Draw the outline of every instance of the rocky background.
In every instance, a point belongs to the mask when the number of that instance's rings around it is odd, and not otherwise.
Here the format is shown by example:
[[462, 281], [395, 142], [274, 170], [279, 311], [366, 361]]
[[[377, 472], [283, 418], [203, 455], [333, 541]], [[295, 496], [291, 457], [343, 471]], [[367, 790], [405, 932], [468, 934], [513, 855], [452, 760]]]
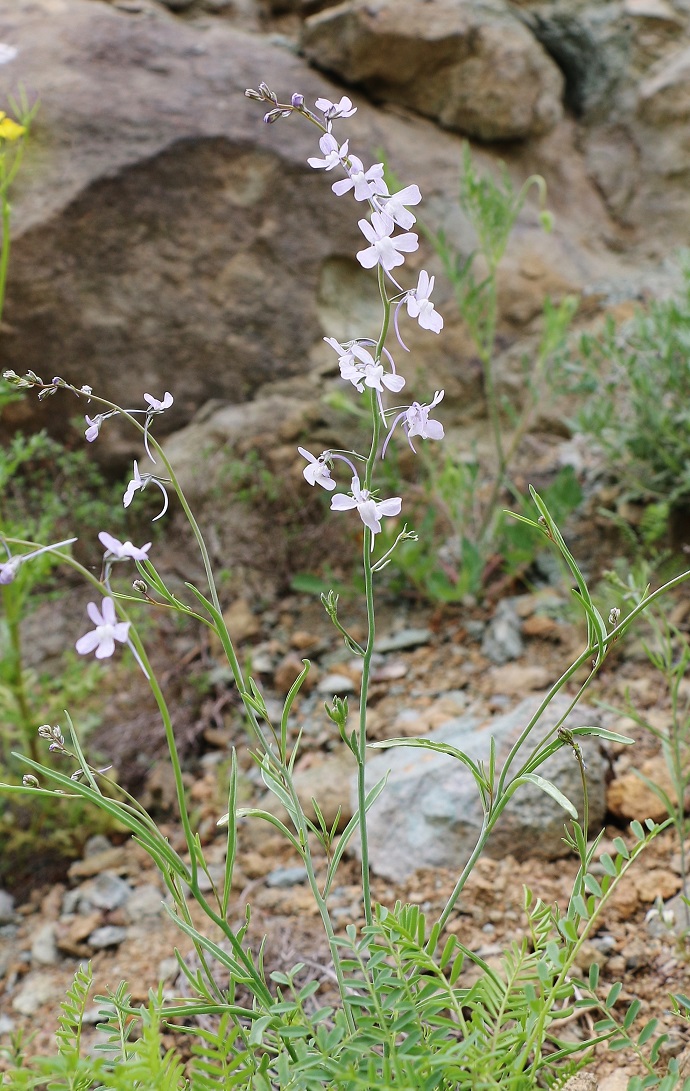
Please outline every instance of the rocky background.
[[[350, 125], [353, 147], [372, 160], [382, 148], [402, 184], [420, 184], [424, 220], [469, 253], [473, 241], [456, 203], [461, 143], [468, 138], [482, 170], [505, 164], [518, 187], [533, 171], [545, 176], [557, 228], [545, 236], [533, 206], [525, 206], [502, 272], [503, 349], [534, 332], [545, 294], [582, 293], [584, 316], [665, 287], [669, 254], [687, 239], [690, 207], [690, 2], [684, 0], [346, 0], [341, 4], [303, 0], [0, 0], [0, 37], [19, 54], [0, 68], [0, 106], [20, 89], [41, 103], [14, 203], [15, 238], [2, 348], [4, 367], [61, 373], [110, 397], [138, 400], [141, 390], [173, 389], [176, 401], [164, 425], [179, 430], [211, 401], [237, 405], [269, 395], [311, 397], [308, 419], [324, 416], [318, 395], [335, 362], [321, 338], [362, 333], [378, 312], [371, 277], [353, 259], [359, 235], [352, 209], [335, 203], [324, 178], [305, 164], [315, 145], [310, 127], [293, 120], [268, 128], [261, 123], [261, 108], [243, 97], [244, 88], [265, 80], [281, 94], [352, 96], [360, 109]], [[411, 332], [410, 376], [425, 368], [424, 391], [444, 386], [449, 424], [483, 417], [482, 393], [470, 344], [442, 276], [436, 294], [447, 324], [442, 338]], [[100, 454], [122, 465], [130, 442], [111, 427], [99, 443]], [[408, 265], [411, 278], [424, 263], [439, 271], [424, 246]], [[28, 401], [6, 419], [6, 428], [27, 422]], [[53, 406], [40, 414], [40, 422], [60, 430]], [[305, 423], [301, 418], [286, 430], [291, 443]]]

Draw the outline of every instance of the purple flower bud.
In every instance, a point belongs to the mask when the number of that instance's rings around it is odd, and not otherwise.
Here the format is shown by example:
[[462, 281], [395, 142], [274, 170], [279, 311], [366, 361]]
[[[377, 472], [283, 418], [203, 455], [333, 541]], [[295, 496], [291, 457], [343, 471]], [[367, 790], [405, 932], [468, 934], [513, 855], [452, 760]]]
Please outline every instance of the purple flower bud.
[[280, 110], [274, 108], [264, 115], [263, 121], [267, 124], [271, 124], [276, 122], [284, 113]]
[[259, 85], [259, 90], [263, 96], [265, 100], [271, 101], [277, 105], [278, 100], [276, 94], [272, 92], [266, 83], [262, 81]]
[[301, 109], [304, 104], [304, 95], [297, 93], [293, 93], [291, 100], [292, 107], [296, 109]]

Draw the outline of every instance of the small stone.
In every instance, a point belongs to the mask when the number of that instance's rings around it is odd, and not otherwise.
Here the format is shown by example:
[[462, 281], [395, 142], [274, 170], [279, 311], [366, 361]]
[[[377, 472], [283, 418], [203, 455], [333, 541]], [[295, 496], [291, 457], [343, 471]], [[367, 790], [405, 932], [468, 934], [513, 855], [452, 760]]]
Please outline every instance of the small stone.
[[647, 904], [653, 903], [658, 896], [665, 900], [676, 894], [682, 885], [680, 877], [672, 872], [664, 868], [652, 868], [646, 871], [634, 872], [634, 879], [637, 892], [642, 903]]
[[51, 975], [35, 973], [28, 976], [12, 1001], [12, 1007], [14, 1011], [27, 1016], [32, 1015], [43, 1005], [55, 999], [57, 992], [57, 987]]
[[85, 883], [80, 887], [81, 895], [79, 902], [80, 911], [87, 911], [93, 907], [105, 910], [112, 910], [124, 904], [128, 899], [133, 891], [130, 885], [118, 876], [106, 871], [91, 881]]
[[542, 690], [548, 687], [551, 675], [548, 668], [535, 664], [523, 664], [509, 663], [491, 669], [492, 688], [495, 693], [506, 694], [512, 696], [522, 696], [532, 691]]
[[418, 647], [428, 644], [432, 637], [431, 630], [424, 628], [405, 628], [389, 635], [376, 638], [375, 647], [376, 652], [383, 653]]
[[[631, 770], [614, 777], [607, 790], [607, 807], [614, 815], [629, 820], [643, 821], [647, 818], [651, 818], [655, 821], [660, 821], [667, 817], [667, 812], [662, 800]], [[657, 755], [641, 764], [640, 771], [650, 780], [664, 789], [674, 801], [675, 796], [665, 761], [662, 755]]]
[[284, 867], [275, 869], [268, 874], [266, 878], [266, 882], [269, 887], [278, 888], [284, 888], [289, 887], [306, 882], [307, 878], [307, 873], [305, 868], [301, 865], [297, 865], [290, 867]]
[[59, 949], [69, 954], [80, 956], [85, 954], [84, 940], [100, 925], [102, 918], [100, 911], [94, 911], [87, 915], [82, 915], [68, 919], [63, 919], [57, 923], [56, 932], [56, 942]]
[[617, 1070], [602, 1078], [598, 1086], [598, 1091], [627, 1091], [629, 1081], [634, 1073], [630, 1070], [622, 1069]]
[[522, 627], [522, 631], [525, 636], [534, 637], [552, 637], [559, 631], [559, 625], [557, 621], [545, 615], [535, 614], [525, 620]]
[[254, 613], [250, 604], [245, 598], [239, 598], [224, 612], [223, 617], [233, 642], [240, 643], [259, 634], [261, 630], [260, 620]]
[[585, 1071], [574, 1074], [562, 1086], [562, 1091], [597, 1091], [598, 1085], [596, 1077], [591, 1073]]
[[[293, 652], [287, 654], [280, 662], [275, 671], [273, 679], [276, 690], [286, 695], [295, 681], [304, 668], [304, 662]], [[301, 692], [307, 692], [316, 684], [317, 672], [313, 665], [302, 683]]]
[[125, 846], [113, 847], [105, 838], [101, 839], [106, 842], [106, 846], [85, 855], [83, 859], [72, 863], [68, 871], [69, 879], [83, 879], [98, 875], [107, 870], [112, 871], [123, 869], [127, 863], [127, 851]]
[[319, 681], [316, 692], [329, 696], [343, 696], [357, 692], [357, 687], [353, 679], [345, 675], [334, 673], [325, 676]]
[[124, 904], [124, 911], [126, 918], [131, 924], [144, 919], [158, 916], [163, 913], [163, 897], [159, 888], [153, 884], [145, 884], [136, 888]]
[[93, 931], [88, 937], [87, 941], [90, 947], [96, 950], [104, 949], [118, 946], [127, 938], [127, 929], [123, 927], [115, 925], [105, 925]]
[[10, 924], [15, 920], [14, 899], [9, 893], [0, 888], [0, 925]]
[[59, 959], [59, 954], [56, 943], [56, 927], [54, 922], [50, 922], [40, 927], [33, 937], [31, 947], [31, 958], [33, 963], [44, 965], [55, 965]]
[[523, 651], [523, 643], [521, 635], [521, 622], [512, 603], [508, 600], [504, 600], [499, 604], [493, 617], [487, 626], [482, 642], [482, 653], [495, 664], [501, 665], [519, 657]]
[[85, 843], [82, 854], [83, 858], [94, 856], [109, 850], [113, 847], [108, 838], [101, 834], [96, 834], [89, 838]]

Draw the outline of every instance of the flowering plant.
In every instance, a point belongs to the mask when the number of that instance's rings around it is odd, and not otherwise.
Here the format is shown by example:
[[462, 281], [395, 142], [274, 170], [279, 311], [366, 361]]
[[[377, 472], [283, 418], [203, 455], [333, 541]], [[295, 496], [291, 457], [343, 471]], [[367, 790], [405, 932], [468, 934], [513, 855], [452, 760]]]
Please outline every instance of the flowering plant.
[[[164, 1019], [218, 1016], [218, 1032], [206, 1032], [191, 1069], [191, 1088], [240, 1087], [251, 1091], [380, 1088], [458, 1089], [538, 1086], [596, 1043], [627, 1032], [606, 1006], [604, 1022], [581, 1043], [560, 1039], [557, 1026], [584, 1007], [601, 1008], [595, 972], [575, 989], [570, 974], [606, 903], [657, 827], [635, 825], [632, 849], [621, 840], [615, 861], [607, 856], [601, 883], [594, 876], [599, 839], [588, 841], [586, 770], [580, 743], [595, 734], [626, 744], [629, 740], [594, 727], [566, 729], [561, 715], [533, 740], [555, 694], [586, 665], [591, 667], [578, 695], [585, 691], [613, 645], [647, 604], [690, 574], [686, 573], [635, 605], [623, 620], [612, 614], [607, 628], [547, 507], [534, 493], [539, 519], [527, 522], [562, 554], [572, 573], [588, 623], [586, 648], [553, 686], [499, 769], [493, 749], [486, 765], [448, 745], [424, 739], [390, 739], [380, 745], [438, 749], [468, 768], [475, 782], [485, 816], [478, 841], [437, 921], [428, 923], [417, 906], [375, 907], [371, 898], [366, 816], [385, 786], [385, 778], [370, 788], [366, 783], [367, 701], [375, 636], [374, 579], [411, 534], [403, 524], [392, 547], [379, 556], [376, 539], [384, 521], [401, 515], [403, 496], [381, 497], [374, 475], [399, 425], [413, 452], [413, 439], [443, 440], [443, 424], [431, 416], [444, 398], [440, 389], [428, 404], [387, 405], [406, 385], [386, 344], [391, 327], [404, 351], [397, 320], [402, 309], [423, 328], [438, 335], [444, 324], [431, 301], [434, 277], [422, 269], [415, 287], [405, 289], [393, 274], [418, 247], [414, 212], [422, 197], [415, 184], [390, 195], [380, 163], [368, 167], [334, 135], [334, 124], [355, 114], [351, 99], [319, 99], [313, 112], [298, 93], [282, 104], [265, 83], [247, 96], [268, 105], [267, 124], [297, 115], [318, 128], [321, 155], [308, 158], [311, 168], [344, 175], [331, 184], [336, 197], [349, 195], [370, 213], [358, 221], [367, 245], [356, 254], [362, 267], [375, 270], [382, 312], [379, 335], [325, 341], [338, 355], [342, 378], [367, 400], [372, 428], [369, 452], [301, 449], [305, 482], [332, 492], [331, 509], [360, 518], [368, 633], [360, 643], [341, 622], [336, 594], [322, 596], [325, 609], [350, 649], [363, 660], [357, 727], [350, 729], [348, 701], [335, 697], [326, 710], [356, 766], [358, 809], [343, 831], [327, 826], [318, 807], [310, 818], [296, 790], [293, 773], [301, 736], [291, 730], [292, 706], [310, 668], [307, 659], [287, 696], [279, 719], [272, 716], [255, 680], [244, 670], [226, 625], [206, 544], [168, 457], [153, 433], [154, 420], [173, 403], [172, 395], [144, 395], [146, 408], [124, 409], [82, 385], [5, 372], [7, 383], [50, 397], [67, 392], [85, 404], [86, 441], [94, 443], [109, 418], [124, 417], [139, 433], [152, 470], [142, 472], [137, 461], [123, 498], [125, 508], [151, 482], [162, 492], [164, 517], [171, 492], [183, 510], [200, 551], [207, 584], [203, 591], [188, 582], [188, 602], [172, 592], [150, 556], [151, 542], [139, 547], [102, 530], [103, 566], [99, 578], [61, 550], [66, 541], [47, 546], [6, 536], [2, 578], [11, 584], [19, 567], [46, 550], [70, 563], [102, 599], [86, 607], [94, 628], [75, 641], [77, 653], [105, 659], [128, 647], [155, 696], [166, 734], [186, 849], [177, 851], [139, 802], [86, 760], [71, 720], [66, 738], [58, 725], [42, 725], [37, 734], [75, 769], [64, 772], [29, 758], [23, 786], [4, 785], [6, 792], [77, 794], [125, 825], [157, 864], [171, 898], [167, 910], [195, 949], [198, 970], [177, 956], [188, 994], [175, 999], [153, 999], [147, 1016], [131, 1006], [123, 988], [109, 998], [111, 1039], [122, 1042], [119, 1061], [96, 1069], [71, 1041], [65, 1049], [72, 1087], [121, 1086], [118, 1066], [131, 1057], [124, 1029], [132, 1018], [143, 1019], [142, 1040]], [[218, 635], [243, 705], [261, 778], [286, 809], [286, 821], [262, 809], [237, 807], [237, 758], [233, 755], [226, 813], [218, 822], [227, 826], [226, 866], [221, 880], [210, 868], [189, 811], [169, 707], [126, 605], [142, 601], [198, 621]], [[551, 796], [573, 820], [567, 839], [580, 864], [571, 899], [563, 912], [526, 895], [531, 944], [505, 952], [498, 971], [469, 949], [456, 934], [443, 935], [478, 856], [513, 795], [528, 782]], [[301, 966], [270, 976], [248, 939], [249, 913], [239, 929], [229, 922], [239, 818], [265, 820], [278, 829], [301, 858], [330, 950], [338, 1003], [313, 1006], [317, 982], [300, 983]], [[360, 842], [363, 928], [338, 933], [328, 902], [341, 861], [356, 834]], [[536, 770], [561, 746], [571, 749], [581, 771], [585, 804], [582, 822], [572, 802]], [[119, 592], [112, 584], [113, 568], [133, 564], [138, 572], [131, 593]], [[88, 980], [77, 975], [68, 1010], [77, 1040], [74, 1011], [85, 1009]], [[184, 1087], [180, 1068], [174, 1063], [155, 1087]], [[462, 983], [464, 961], [473, 962], [479, 980]], [[213, 963], [222, 967], [230, 982], [222, 985]], [[332, 475], [345, 468], [344, 488]]]

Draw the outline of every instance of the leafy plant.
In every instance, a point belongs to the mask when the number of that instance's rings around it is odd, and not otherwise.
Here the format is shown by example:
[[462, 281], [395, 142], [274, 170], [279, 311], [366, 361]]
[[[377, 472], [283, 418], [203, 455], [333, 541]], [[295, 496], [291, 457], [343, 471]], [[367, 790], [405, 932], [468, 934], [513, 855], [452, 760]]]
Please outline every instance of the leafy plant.
[[649, 506], [640, 529], [643, 544], [659, 540], [668, 529], [670, 518], [690, 505], [690, 316], [690, 261], [683, 257], [681, 268], [683, 286], [673, 298], [652, 301], [646, 309], [638, 308], [630, 321], [618, 326], [610, 316], [599, 334], [584, 334], [553, 374], [558, 385], [582, 396], [582, 405], [573, 420], [573, 426], [596, 442], [604, 457], [607, 473], [622, 486], [621, 501], [640, 502]]

